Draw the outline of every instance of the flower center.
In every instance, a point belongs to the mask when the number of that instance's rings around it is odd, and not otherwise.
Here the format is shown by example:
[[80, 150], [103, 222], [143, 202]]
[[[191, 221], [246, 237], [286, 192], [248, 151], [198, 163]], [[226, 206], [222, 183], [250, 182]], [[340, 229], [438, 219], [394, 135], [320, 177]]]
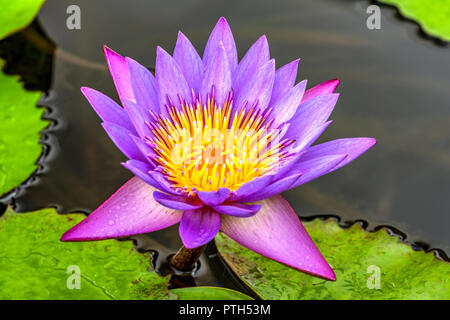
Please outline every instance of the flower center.
[[154, 137], [148, 139], [154, 148], [156, 155], [155, 160], [174, 188], [178, 188], [191, 195], [198, 191], [215, 191], [222, 187], [226, 187], [232, 191], [237, 189], [243, 184], [256, 178], [275, 171], [281, 161], [288, 155], [282, 150], [293, 141], [281, 140], [279, 129], [270, 129], [270, 120], [266, 117], [270, 110], [262, 111], [254, 106], [250, 108], [243, 108], [238, 111], [233, 111], [232, 91], [222, 106], [217, 106], [213, 96], [207, 98], [206, 104], [202, 103], [201, 99], [197, 98], [193, 104], [181, 103], [181, 109], [177, 109], [173, 106], [168, 107], [168, 117], [154, 115], [155, 121], [150, 124]]

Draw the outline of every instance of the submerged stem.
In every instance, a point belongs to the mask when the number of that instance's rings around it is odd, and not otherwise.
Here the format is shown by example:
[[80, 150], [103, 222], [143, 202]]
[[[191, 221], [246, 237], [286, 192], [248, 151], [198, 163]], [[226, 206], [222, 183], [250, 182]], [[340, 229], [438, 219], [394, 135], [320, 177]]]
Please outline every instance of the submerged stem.
[[203, 245], [203, 246], [192, 249], [188, 249], [183, 245], [174, 256], [170, 260], [170, 264], [177, 269], [181, 271], [188, 271], [192, 270], [197, 262], [204, 251], [207, 245]]

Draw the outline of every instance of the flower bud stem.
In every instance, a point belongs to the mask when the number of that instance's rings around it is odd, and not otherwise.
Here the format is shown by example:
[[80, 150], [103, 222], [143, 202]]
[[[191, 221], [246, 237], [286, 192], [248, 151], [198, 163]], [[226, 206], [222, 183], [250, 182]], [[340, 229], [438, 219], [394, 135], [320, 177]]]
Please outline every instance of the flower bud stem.
[[203, 246], [192, 249], [188, 249], [183, 245], [174, 256], [170, 260], [170, 264], [177, 269], [181, 271], [190, 271], [194, 268], [195, 264], [203, 253], [207, 245], [203, 245]]

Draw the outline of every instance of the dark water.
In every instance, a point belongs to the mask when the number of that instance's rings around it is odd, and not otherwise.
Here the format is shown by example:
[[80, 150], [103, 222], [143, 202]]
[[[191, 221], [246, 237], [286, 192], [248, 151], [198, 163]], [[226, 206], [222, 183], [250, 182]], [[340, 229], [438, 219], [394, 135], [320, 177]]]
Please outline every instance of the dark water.
[[[381, 225], [390, 225], [407, 235], [407, 240], [450, 253], [450, 125], [450, 49], [420, 36], [417, 25], [399, 19], [392, 8], [382, 7], [381, 30], [367, 30], [366, 25], [368, 1], [331, 0], [233, 1], [105, 1], [75, 1], [81, 7], [81, 30], [67, 30], [66, 25], [66, 8], [74, 1], [48, 0], [39, 13], [37, 23], [6, 44], [28, 54], [33, 61], [27, 68], [20, 67], [24, 63], [10, 55], [9, 72], [23, 74], [28, 87], [49, 91], [39, 102], [51, 110], [46, 116], [56, 120], [43, 138], [49, 146], [40, 173], [24, 188], [2, 202], [13, 202], [19, 212], [55, 205], [61, 212], [93, 210], [132, 175], [118, 163], [125, 159], [105, 134], [96, 115], [78, 89], [82, 86], [93, 87], [116, 99], [116, 94], [103, 57], [102, 46], [106, 44], [123, 55], [130, 56], [148, 67], [153, 67], [157, 44], [172, 52], [177, 33], [180, 28], [201, 52], [212, 28], [220, 16], [225, 16], [231, 24], [240, 55], [262, 34], [266, 34], [278, 67], [301, 56], [299, 79], [308, 79], [310, 86], [331, 78], [341, 78], [340, 98], [332, 117], [335, 121], [319, 141], [356, 136], [377, 137], [378, 144], [357, 161], [334, 173], [284, 194], [300, 216], [337, 215], [346, 223], [359, 219], [368, 222], [368, 229]], [[235, 288], [239, 286], [217, 258], [202, 259], [197, 282], [201, 284], [220, 284]], [[153, 233], [146, 248], [158, 247], [165, 254], [175, 251], [180, 244], [176, 227]], [[0, 53], [5, 59], [7, 50], [0, 45]], [[210, 246], [208, 254], [214, 255], [215, 249]], [[151, 241], [165, 244], [165, 249]]]

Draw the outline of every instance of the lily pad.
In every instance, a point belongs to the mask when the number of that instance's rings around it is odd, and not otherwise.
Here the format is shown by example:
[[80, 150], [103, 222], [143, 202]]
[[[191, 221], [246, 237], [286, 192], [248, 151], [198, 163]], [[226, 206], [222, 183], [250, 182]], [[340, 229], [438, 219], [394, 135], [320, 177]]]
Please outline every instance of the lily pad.
[[398, 237], [389, 235], [386, 229], [381, 229], [376, 232], [367, 232], [357, 223], [346, 229], [341, 228], [334, 219], [321, 220], [317, 219], [303, 224], [319, 249], [335, 271], [337, 278], [336, 282], [323, 280], [297, 271], [244, 248], [223, 234], [216, 236], [216, 244], [221, 255], [234, 271], [243, 281], [263, 298], [268, 299], [429, 299], [450, 299], [450, 264], [436, 258], [432, 252], [413, 251], [411, 246], [400, 241]]
[[44, 109], [35, 107], [41, 95], [41, 92], [32, 92], [24, 90], [17, 77], [6, 75], [0, 72], [0, 196], [10, 191], [29, 177], [37, 169], [36, 162], [42, 151], [42, 147], [39, 143], [40, 136], [39, 132], [47, 126], [48, 122], [41, 119]]
[[162, 299], [174, 299], [175, 297], [168, 289], [169, 281], [168, 277], [161, 277], [151, 270], [149, 254], [141, 254], [136, 251], [132, 242], [111, 240], [92, 242], [84, 242], [64, 243], [59, 241], [62, 233], [85, 217], [79, 214], [58, 215], [54, 209], [46, 209], [24, 214], [16, 214], [9, 207], [0, 220], [0, 299]]
[[380, 2], [395, 6], [397, 7], [402, 15], [417, 22], [426, 33], [446, 41], [450, 41], [450, 0], [435, 0], [431, 1], [417, 0], [380, 0]]
[[38, 12], [45, 0], [16, 0], [12, 1], [8, 0], [0, 0], [0, 22], [1, 20], [0, 29], [0, 39], [26, 26], [33, 20], [35, 16]]
[[217, 287], [191, 287], [174, 289], [169, 290], [178, 297], [178, 300], [253, 300], [252, 298], [244, 294], [230, 289]]

